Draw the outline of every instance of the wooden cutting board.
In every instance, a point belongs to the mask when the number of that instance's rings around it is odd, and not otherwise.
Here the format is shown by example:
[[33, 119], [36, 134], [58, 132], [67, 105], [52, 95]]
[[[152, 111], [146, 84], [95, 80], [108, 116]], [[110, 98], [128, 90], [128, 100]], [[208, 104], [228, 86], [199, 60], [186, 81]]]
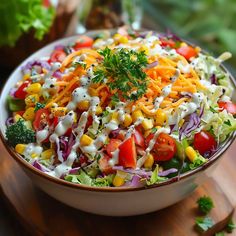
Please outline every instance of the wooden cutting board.
[[236, 159], [233, 154], [236, 149], [236, 144], [228, 151], [215, 173], [214, 178], [209, 179], [205, 184], [200, 187], [188, 198], [172, 206], [154, 213], [139, 216], [129, 217], [107, 217], [94, 215], [77, 210], [67, 206], [57, 201], [50, 197], [33, 185], [30, 179], [24, 173], [12, 158], [8, 156], [1, 143], [0, 146], [0, 179], [2, 191], [7, 201], [20, 221], [32, 235], [47, 235], [74, 236], [72, 235], [86, 236], [95, 235], [99, 236], [114, 235], [123, 236], [137, 235], [184, 236], [199, 235], [194, 228], [194, 218], [200, 215], [196, 208], [196, 200], [203, 195], [211, 196], [215, 204], [215, 208], [211, 211], [210, 215], [215, 223], [214, 227], [203, 235], [211, 235], [223, 229], [232, 215], [234, 210], [236, 191], [235, 185], [236, 177], [234, 169], [236, 165]]

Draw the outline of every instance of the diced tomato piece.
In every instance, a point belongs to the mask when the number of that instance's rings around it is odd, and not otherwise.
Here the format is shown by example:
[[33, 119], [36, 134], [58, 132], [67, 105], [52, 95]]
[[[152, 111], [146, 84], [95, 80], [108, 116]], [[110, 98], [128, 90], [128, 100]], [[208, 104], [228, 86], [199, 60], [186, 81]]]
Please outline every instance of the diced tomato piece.
[[[158, 161], [167, 161], [173, 158], [177, 150], [175, 140], [169, 135], [164, 133], [160, 133], [157, 139], [151, 152], [152, 153], [155, 160]], [[155, 134], [150, 134], [147, 138], [146, 142], [148, 147], [150, 141], [153, 139], [154, 135]]]
[[218, 105], [220, 109], [220, 111], [225, 110], [229, 113], [233, 114], [231, 115], [236, 115], [236, 104], [235, 104], [231, 102], [226, 102], [220, 101], [222, 102], [218, 102]]
[[91, 126], [93, 122], [93, 120], [92, 116], [88, 116], [87, 122], [85, 128], [85, 132], [87, 132], [89, 126]]
[[121, 144], [121, 140], [117, 139], [110, 139], [109, 143], [106, 145], [105, 149], [107, 153], [111, 158], [112, 156], [112, 152], [113, 152], [118, 149], [119, 145]]
[[120, 144], [119, 149], [119, 165], [120, 165], [127, 168], [136, 168], [137, 157], [135, 145], [134, 138], [133, 136], [124, 141], [124, 142]]
[[43, 0], [43, 6], [45, 6], [47, 8], [51, 6], [50, 0]]
[[28, 81], [26, 81], [15, 91], [14, 96], [15, 97], [19, 99], [25, 99], [25, 98], [27, 94], [27, 92], [25, 91], [28, 86], [30, 83], [30, 81], [26, 80]]
[[194, 148], [199, 151], [200, 154], [203, 155], [207, 153], [215, 150], [217, 146], [216, 140], [215, 139], [209, 132], [205, 131], [201, 131], [201, 132], [195, 134], [194, 136], [194, 140], [193, 145], [194, 143]]
[[85, 35], [83, 35], [79, 37], [74, 46], [74, 49], [77, 50], [81, 49], [82, 48], [88, 48], [92, 47], [93, 41], [93, 39]]
[[62, 62], [66, 57], [67, 56], [64, 50], [62, 49], [57, 49], [53, 51], [50, 57], [50, 62]]
[[108, 156], [109, 155], [103, 154], [103, 156], [99, 159], [98, 163], [99, 165], [99, 169], [100, 169], [102, 173], [106, 174], [110, 174], [115, 172], [112, 168], [110, 164], [109, 165], [109, 160], [112, 158]]
[[135, 129], [134, 134], [134, 138], [135, 144], [143, 148], [145, 147], [145, 141], [143, 136], [141, 132], [137, 129]]
[[13, 112], [13, 117], [17, 114], [21, 116], [26, 112], [24, 111], [15, 111], [17, 112]]
[[33, 122], [33, 126], [35, 130], [39, 130], [43, 129], [46, 125], [50, 125], [51, 121], [50, 123], [50, 119], [49, 117], [50, 113], [48, 109], [44, 108], [42, 109], [40, 109], [36, 112], [34, 121]]
[[189, 46], [183, 46], [181, 47], [177, 49], [176, 48], [176, 52], [184, 57], [188, 60], [191, 58], [196, 56], [197, 54], [197, 52], [193, 47]]
[[168, 46], [172, 48], [174, 48], [176, 44], [174, 41], [175, 40], [169, 39], [160, 39], [161, 43], [161, 46], [165, 47]]

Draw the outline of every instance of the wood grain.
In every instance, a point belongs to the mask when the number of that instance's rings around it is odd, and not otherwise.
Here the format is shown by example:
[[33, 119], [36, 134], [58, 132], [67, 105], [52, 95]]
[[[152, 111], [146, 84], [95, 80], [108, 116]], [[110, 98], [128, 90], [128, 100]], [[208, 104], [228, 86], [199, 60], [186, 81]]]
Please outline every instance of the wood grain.
[[194, 228], [194, 218], [199, 215], [196, 209], [196, 201], [200, 196], [207, 195], [211, 196], [215, 202], [215, 206], [210, 215], [216, 223], [212, 229], [203, 235], [212, 235], [223, 228], [233, 213], [234, 209], [232, 205], [236, 205], [236, 190], [235, 185], [236, 175], [234, 168], [236, 161], [234, 154], [236, 147], [236, 143], [232, 146], [223, 159], [214, 174], [213, 178], [199, 188], [188, 198], [172, 206], [154, 213], [132, 217], [108, 217], [89, 214], [69, 207], [53, 199], [34, 186], [33, 184], [11, 157], [9, 157], [1, 143], [0, 148], [1, 155], [0, 162], [0, 179], [2, 190], [7, 201], [11, 206], [18, 218], [32, 235], [62, 235], [69, 236], [77, 235], [81, 236], [98, 235], [117, 235], [121, 236], [136, 235], [181, 236], [198, 235]]

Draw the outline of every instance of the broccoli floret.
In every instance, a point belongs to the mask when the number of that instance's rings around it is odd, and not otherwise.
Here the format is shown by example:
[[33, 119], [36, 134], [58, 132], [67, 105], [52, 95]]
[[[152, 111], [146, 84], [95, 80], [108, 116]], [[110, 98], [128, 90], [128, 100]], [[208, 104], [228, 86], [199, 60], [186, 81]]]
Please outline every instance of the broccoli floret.
[[32, 130], [27, 128], [25, 124], [23, 119], [19, 119], [17, 122], [7, 127], [6, 133], [6, 137], [10, 145], [12, 145], [14, 148], [18, 143], [23, 144], [34, 143], [36, 140], [35, 132]]

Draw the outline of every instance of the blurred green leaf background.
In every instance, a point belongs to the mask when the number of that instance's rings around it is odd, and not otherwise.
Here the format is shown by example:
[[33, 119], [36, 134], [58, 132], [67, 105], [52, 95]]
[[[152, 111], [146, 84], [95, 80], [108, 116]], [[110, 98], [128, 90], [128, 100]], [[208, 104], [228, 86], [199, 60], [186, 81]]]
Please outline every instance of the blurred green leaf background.
[[148, 0], [143, 2], [143, 5], [145, 13], [145, 19], [147, 22], [149, 17], [156, 21], [158, 25], [151, 25], [158, 30], [164, 30], [169, 29], [173, 32], [186, 39], [188, 39], [199, 44], [202, 48], [214, 53], [215, 57], [225, 51], [230, 51], [234, 56], [228, 61], [235, 70], [236, 66], [236, 26], [235, 22], [236, 16], [236, 0]]

